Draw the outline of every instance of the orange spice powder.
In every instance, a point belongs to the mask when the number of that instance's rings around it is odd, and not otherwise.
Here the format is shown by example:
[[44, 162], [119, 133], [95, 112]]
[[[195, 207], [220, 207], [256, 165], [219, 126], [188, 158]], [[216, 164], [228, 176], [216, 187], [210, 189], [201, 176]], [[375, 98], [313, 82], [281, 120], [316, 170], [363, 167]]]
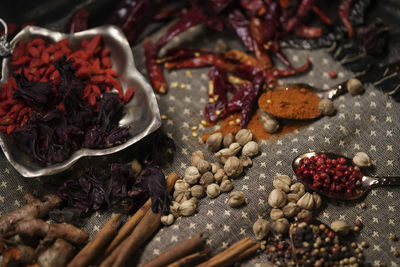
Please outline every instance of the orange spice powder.
[[292, 89], [288, 90], [280, 89], [270, 90], [262, 94], [258, 100], [258, 104], [261, 109], [270, 114], [277, 117], [289, 119], [306, 119], [320, 116], [321, 114], [318, 108], [318, 105], [321, 99], [313, 93], [306, 89], [303, 88], [299, 89]]
[[[282, 125], [278, 133], [274, 134], [267, 133], [264, 129], [263, 123], [257, 113], [255, 113], [250, 120], [247, 126], [247, 129], [251, 130], [256, 141], [257, 140], [268, 139], [275, 136], [280, 136], [289, 133], [293, 132], [300, 127], [305, 126], [311, 123], [311, 121], [294, 121], [290, 124]], [[240, 114], [233, 114], [225, 118], [220, 127], [220, 128], [210, 133], [204, 133], [202, 136], [202, 141], [205, 142], [210, 135], [216, 132], [221, 132], [223, 136], [229, 133], [235, 134], [241, 129], [239, 125], [241, 116]]]

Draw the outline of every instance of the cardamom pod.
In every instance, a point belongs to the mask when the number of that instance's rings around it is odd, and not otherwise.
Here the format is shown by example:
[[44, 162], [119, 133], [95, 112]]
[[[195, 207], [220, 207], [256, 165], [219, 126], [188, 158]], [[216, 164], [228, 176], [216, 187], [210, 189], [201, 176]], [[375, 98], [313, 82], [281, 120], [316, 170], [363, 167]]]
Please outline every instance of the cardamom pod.
[[337, 221], [333, 221], [331, 224], [331, 229], [339, 235], [344, 236], [348, 234], [350, 230], [350, 227], [346, 222], [338, 220]]
[[297, 202], [297, 205], [301, 208], [303, 209], [312, 210], [314, 206], [314, 201], [313, 197], [310, 193], [306, 192]]
[[228, 205], [231, 207], [238, 207], [245, 203], [245, 195], [240, 191], [235, 191], [230, 194], [228, 201]]
[[267, 237], [270, 231], [270, 225], [268, 221], [264, 219], [260, 218], [253, 224], [253, 232], [257, 240], [261, 240]]
[[270, 207], [274, 208], [278, 208], [283, 207], [286, 203], [287, 200], [286, 195], [282, 190], [278, 189], [274, 189], [269, 195], [268, 199], [268, 203]]

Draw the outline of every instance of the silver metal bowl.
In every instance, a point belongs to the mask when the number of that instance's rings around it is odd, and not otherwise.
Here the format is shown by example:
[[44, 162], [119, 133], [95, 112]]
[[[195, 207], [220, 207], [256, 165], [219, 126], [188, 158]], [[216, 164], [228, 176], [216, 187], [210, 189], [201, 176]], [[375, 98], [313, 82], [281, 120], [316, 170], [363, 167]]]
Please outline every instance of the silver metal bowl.
[[[28, 41], [39, 36], [50, 42], [56, 42], [60, 40], [69, 38], [71, 47], [78, 46], [83, 39], [89, 39], [98, 34], [102, 35], [104, 46], [110, 50], [111, 54], [110, 58], [112, 63], [113, 68], [118, 74], [119, 81], [124, 91], [133, 86], [135, 89], [135, 94], [132, 100], [126, 104], [124, 109], [125, 115], [119, 122], [119, 126], [131, 126], [130, 129], [131, 138], [124, 143], [120, 145], [104, 149], [89, 149], [83, 148], [73, 153], [70, 158], [61, 163], [45, 166], [43, 166], [34, 161], [25, 153], [19, 150], [10, 136], [2, 132], [0, 135], [0, 145], [7, 159], [20, 174], [26, 177], [34, 177], [52, 175], [59, 173], [71, 167], [79, 158], [87, 156], [98, 156], [110, 154], [120, 151], [137, 142], [160, 127], [161, 123], [158, 105], [153, 91], [150, 85], [135, 67], [131, 47], [120, 29], [114, 26], [104, 26], [91, 29], [73, 34], [65, 34], [48, 30], [43, 28], [32, 26], [28, 26], [18, 33], [11, 42], [11, 48], [15, 47], [18, 41]], [[9, 58], [5, 58], [2, 63], [2, 77], [0, 84], [6, 83], [11, 74], [10, 62]]]

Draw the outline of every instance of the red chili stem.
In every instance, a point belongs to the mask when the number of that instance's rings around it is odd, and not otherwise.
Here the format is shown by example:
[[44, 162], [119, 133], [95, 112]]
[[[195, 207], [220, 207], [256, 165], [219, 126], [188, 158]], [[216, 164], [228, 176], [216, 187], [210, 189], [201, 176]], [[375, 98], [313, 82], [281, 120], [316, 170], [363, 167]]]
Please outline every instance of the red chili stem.
[[88, 25], [89, 15], [90, 15], [88, 11], [84, 9], [82, 9], [75, 13], [75, 14], [73, 17], [70, 29], [70, 33], [73, 33], [82, 31], [88, 29]]
[[325, 12], [316, 6], [314, 5], [312, 8], [313, 12], [325, 23], [329, 25], [332, 25], [332, 19], [327, 16]]
[[340, 18], [347, 31], [349, 39], [350, 38], [354, 35], [354, 33], [353, 28], [350, 22], [349, 17], [350, 9], [353, 2], [353, 0], [342, 0], [339, 5], [338, 12]]

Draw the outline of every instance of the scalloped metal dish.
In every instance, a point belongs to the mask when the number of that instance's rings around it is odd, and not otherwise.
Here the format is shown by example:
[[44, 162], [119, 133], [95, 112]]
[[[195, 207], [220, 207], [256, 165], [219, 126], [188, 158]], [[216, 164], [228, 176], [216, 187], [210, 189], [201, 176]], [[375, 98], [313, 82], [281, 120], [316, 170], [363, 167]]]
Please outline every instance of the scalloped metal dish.
[[[101, 34], [103, 38], [104, 46], [111, 51], [111, 60], [113, 68], [118, 74], [118, 78], [125, 92], [131, 86], [135, 86], [135, 96], [130, 102], [126, 104], [124, 109], [125, 115], [119, 122], [119, 126], [130, 126], [130, 133], [132, 137], [124, 143], [114, 147], [103, 149], [81, 149], [73, 153], [70, 158], [63, 162], [47, 166], [43, 166], [31, 160], [29, 156], [18, 149], [13, 140], [6, 134], [0, 133], [0, 145], [7, 159], [19, 173], [25, 177], [34, 177], [52, 175], [59, 173], [69, 168], [82, 157], [89, 156], [98, 156], [111, 154], [120, 151], [137, 142], [160, 127], [161, 123], [158, 105], [152, 88], [142, 75], [136, 69], [131, 49], [128, 42], [120, 29], [114, 26], [104, 26], [91, 29], [73, 34], [66, 34], [55, 32], [42, 28], [33, 26], [29, 26], [20, 31], [10, 43], [13, 48], [18, 41], [28, 41], [39, 36], [51, 42], [56, 42], [60, 40], [68, 38], [72, 48], [77, 47], [83, 39], [88, 39], [93, 37], [97, 34]], [[9, 58], [4, 58], [2, 64], [2, 77], [0, 84], [5, 83], [11, 74], [9, 66]]]

